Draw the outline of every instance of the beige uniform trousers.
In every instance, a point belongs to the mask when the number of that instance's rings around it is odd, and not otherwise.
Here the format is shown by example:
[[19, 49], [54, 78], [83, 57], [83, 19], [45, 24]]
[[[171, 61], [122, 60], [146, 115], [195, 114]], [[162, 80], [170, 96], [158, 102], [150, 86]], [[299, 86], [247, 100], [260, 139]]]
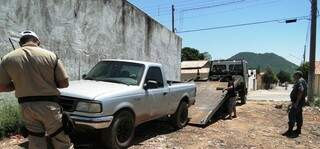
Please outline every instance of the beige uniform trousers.
[[[62, 114], [60, 108], [60, 107], [57, 103], [51, 102], [26, 102], [20, 104], [21, 111], [23, 120], [28, 130], [37, 133], [41, 133], [45, 132], [46, 136], [52, 134], [60, 128], [62, 127]], [[62, 131], [62, 132], [55, 136], [51, 138], [51, 143], [54, 148], [55, 149], [71, 149], [73, 148], [73, 144], [71, 142], [69, 137]], [[48, 143], [46, 137], [40, 137], [29, 135], [28, 140], [29, 138], [29, 149], [47, 149], [48, 145]]]

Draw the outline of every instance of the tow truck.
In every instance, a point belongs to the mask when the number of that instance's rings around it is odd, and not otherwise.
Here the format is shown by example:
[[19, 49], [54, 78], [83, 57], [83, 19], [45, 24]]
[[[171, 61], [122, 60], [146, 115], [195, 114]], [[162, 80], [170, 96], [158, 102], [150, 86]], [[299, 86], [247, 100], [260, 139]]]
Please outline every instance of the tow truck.
[[243, 60], [217, 60], [215, 61], [186, 61], [182, 62], [181, 76], [183, 81], [194, 80], [196, 84], [197, 88], [197, 92], [196, 101], [195, 105], [189, 108], [189, 117], [190, 119], [189, 124], [192, 124], [204, 126], [208, 124], [213, 116], [224, 103], [227, 99], [226, 92], [222, 91], [227, 87], [228, 83], [226, 77], [230, 75], [235, 79], [235, 83], [237, 94], [237, 99], [241, 100], [242, 105], [246, 103], [246, 99], [249, 73], [248, 75], [247, 61]]

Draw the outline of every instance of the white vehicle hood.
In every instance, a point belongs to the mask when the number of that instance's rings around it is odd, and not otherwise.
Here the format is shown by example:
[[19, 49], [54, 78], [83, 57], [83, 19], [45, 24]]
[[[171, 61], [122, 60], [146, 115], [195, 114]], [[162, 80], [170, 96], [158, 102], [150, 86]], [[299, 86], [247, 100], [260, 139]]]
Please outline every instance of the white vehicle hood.
[[65, 96], [77, 98], [86, 99], [93, 99], [101, 95], [108, 94], [112, 94], [122, 92], [126, 90], [126, 88], [131, 88], [134, 86], [127, 86], [129, 85], [115, 83], [98, 81], [88, 80], [80, 80], [78, 81], [70, 81], [69, 87], [64, 89], [62, 89], [60, 90], [61, 94], [61, 96]]

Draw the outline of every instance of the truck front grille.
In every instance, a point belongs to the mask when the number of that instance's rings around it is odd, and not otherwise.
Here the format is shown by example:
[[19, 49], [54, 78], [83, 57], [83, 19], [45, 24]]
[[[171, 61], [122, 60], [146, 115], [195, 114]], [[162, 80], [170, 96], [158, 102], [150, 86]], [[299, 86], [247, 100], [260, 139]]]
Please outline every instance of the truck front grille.
[[77, 103], [78, 100], [75, 98], [63, 96], [60, 96], [59, 99], [59, 103], [62, 107], [64, 111], [71, 112], [75, 111], [75, 110]]

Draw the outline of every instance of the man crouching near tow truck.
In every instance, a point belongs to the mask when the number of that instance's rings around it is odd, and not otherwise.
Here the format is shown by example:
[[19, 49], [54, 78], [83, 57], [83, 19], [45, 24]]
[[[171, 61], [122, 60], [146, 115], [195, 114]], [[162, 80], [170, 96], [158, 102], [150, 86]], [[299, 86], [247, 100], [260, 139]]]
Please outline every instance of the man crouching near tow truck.
[[40, 41], [37, 35], [33, 32], [28, 30], [21, 33], [21, 37], [19, 43], [21, 47], [4, 56], [0, 64], [0, 92], [5, 92], [14, 91], [19, 103], [23, 120], [29, 133], [29, 149], [47, 149], [47, 138], [49, 138], [54, 149], [69, 149], [73, 148], [73, 145], [68, 137], [63, 130], [62, 119], [62, 111], [57, 101], [57, 97], [60, 93], [57, 88], [64, 88], [69, 86], [68, 77], [66, 72], [62, 63], [55, 54], [39, 47]]

